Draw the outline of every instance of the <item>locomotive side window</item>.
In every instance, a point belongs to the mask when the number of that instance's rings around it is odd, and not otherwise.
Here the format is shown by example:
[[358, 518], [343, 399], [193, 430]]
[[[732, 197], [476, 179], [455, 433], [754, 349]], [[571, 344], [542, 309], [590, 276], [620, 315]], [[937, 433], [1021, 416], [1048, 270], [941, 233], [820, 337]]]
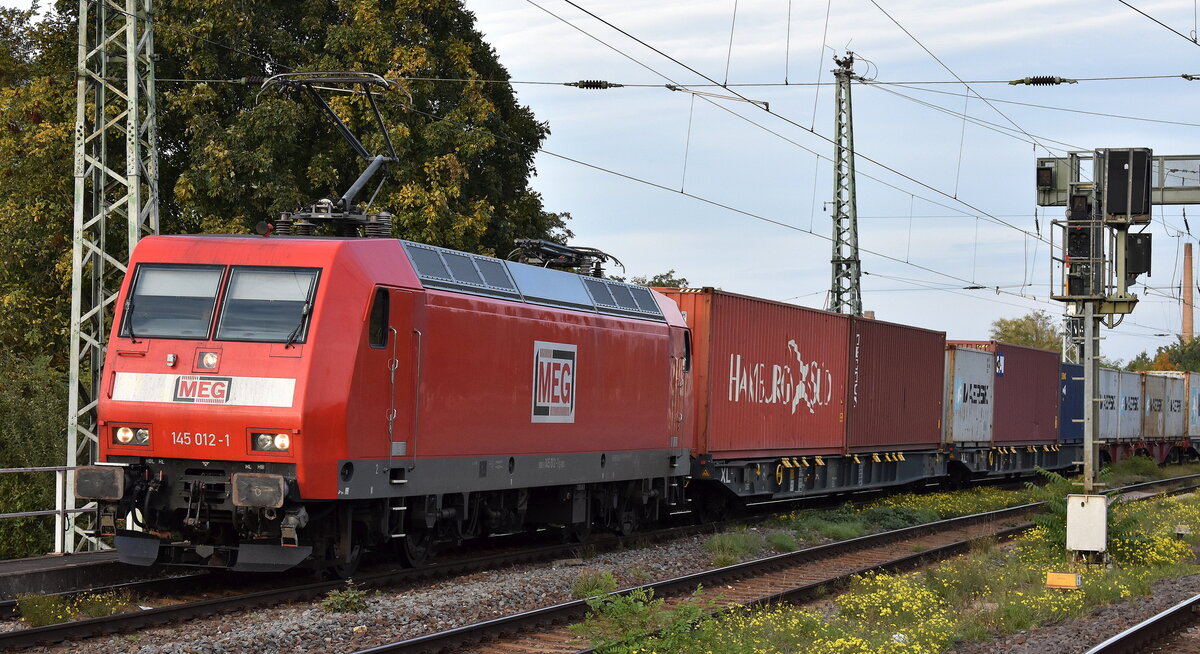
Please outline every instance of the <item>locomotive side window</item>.
[[389, 297], [387, 289], [379, 288], [375, 293], [370, 314], [369, 333], [369, 343], [372, 348], [382, 348], [387, 345], [388, 333]]
[[258, 267], [233, 267], [216, 334], [217, 340], [298, 343], [305, 342], [319, 270], [308, 268]]
[[211, 328], [214, 307], [224, 268], [223, 266], [198, 266], [151, 264], [141, 264], [137, 267], [136, 278], [125, 304], [121, 336], [132, 338], [154, 338], [207, 339]]

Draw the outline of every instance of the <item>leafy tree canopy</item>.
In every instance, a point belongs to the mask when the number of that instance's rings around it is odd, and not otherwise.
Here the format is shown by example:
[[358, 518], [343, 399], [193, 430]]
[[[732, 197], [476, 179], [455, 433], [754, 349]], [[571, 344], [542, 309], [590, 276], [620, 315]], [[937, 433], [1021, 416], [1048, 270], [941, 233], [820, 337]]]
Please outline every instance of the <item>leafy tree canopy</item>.
[[1144, 351], [1129, 362], [1128, 370], [1147, 371], [1191, 371], [1200, 372], [1200, 341], [1195, 340], [1185, 341], [1181, 336], [1176, 343], [1159, 347], [1153, 356]]
[[[549, 129], [514, 97], [510, 85], [480, 81], [509, 79], [492, 48], [486, 44], [461, 0], [175, 0], [159, 7], [156, 17], [160, 208], [163, 232], [247, 232], [254, 224], [326, 197], [338, 197], [364, 167], [320, 112], [296, 92], [269, 90], [259, 95], [259, 85], [230, 81], [288, 72], [347, 70], [375, 72], [401, 83], [380, 98], [380, 109], [399, 156], [372, 207], [395, 214], [395, 236], [487, 254], [508, 252], [515, 237], [565, 239], [565, 214], [545, 212], [540, 196], [529, 187], [534, 156]], [[6, 262], [0, 276], [0, 347], [29, 352], [64, 352], [69, 310], [70, 245], [73, 189], [72, 142], [75, 112], [76, 3], [62, 0], [38, 22], [31, 11], [0, 8], [0, 255]], [[375, 154], [384, 152], [383, 139], [363, 97], [345, 93], [329, 100], [337, 114]]]
[[663, 287], [686, 288], [688, 285], [688, 280], [683, 277], [676, 276], [676, 272], [673, 268], [668, 271], [651, 276], [634, 276], [626, 280], [624, 276], [609, 275], [608, 278], [620, 281], [627, 281], [630, 283], [644, 286], [657, 287]]
[[1053, 319], [1046, 312], [1038, 310], [1017, 318], [1007, 319], [1002, 318], [994, 321], [991, 326], [990, 337], [994, 340], [1012, 344], [1039, 348], [1048, 350], [1061, 351], [1062, 333]]

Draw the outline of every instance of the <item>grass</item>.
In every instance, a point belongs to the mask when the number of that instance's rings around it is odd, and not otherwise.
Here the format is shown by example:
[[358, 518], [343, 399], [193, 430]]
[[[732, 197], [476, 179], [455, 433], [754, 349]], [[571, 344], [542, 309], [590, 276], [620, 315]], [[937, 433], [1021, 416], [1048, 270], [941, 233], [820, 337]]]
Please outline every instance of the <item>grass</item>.
[[571, 596], [577, 599], [583, 599], [607, 594], [616, 590], [618, 586], [617, 578], [610, 572], [606, 571], [584, 570], [576, 579], [572, 587]]
[[[1096, 607], [1147, 594], [1157, 579], [1200, 573], [1191, 548], [1200, 544], [1200, 496], [1113, 505], [1109, 522], [1115, 526], [1109, 544], [1113, 567], [1070, 564], [1059, 533], [1047, 525], [1034, 527], [1011, 543], [1000, 547], [994, 538], [975, 542], [970, 551], [923, 572], [904, 574], [866, 574], [855, 579], [848, 591], [831, 599], [833, 610], [827, 614], [782, 605], [765, 609], [740, 608], [714, 617], [700, 618], [690, 630], [672, 632], [670, 639], [629, 637], [618, 651], [735, 654], [769, 651], [802, 651], [814, 654], [869, 652], [935, 654], [951, 649], [957, 642], [980, 641], [1089, 613]], [[1044, 584], [1047, 571], [1080, 573], [1083, 586], [1077, 590], [1047, 589]], [[1174, 535], [1175, 525], [1188, 525], [1193, 532], [1180, 539]], [[802, 522], [811, 525], [816, 518], [805, 516]], [[593, 607], [602, 617], [604, 606]], [[1061, 484], [1052, 478], [1050, 486]]]
[[714, 535], [706, 541], [704, 547], [706, 551], [713, 555], [713, 564], [719, 567], [736, 563], [762, 550], [765, 545], [765, 537], [756, 530], [739, 530]]
[[72, 620], [104, 617], [128, 611], [133, 607], [132, 596], [127, 590], [96, 593], [84, 593], [71, 598], [60, 595], [46, 595], [38, 594], [22, 595], [17, 598], [17, 605], [22, 621], [32, 627], [38, 627], [64, 623]]

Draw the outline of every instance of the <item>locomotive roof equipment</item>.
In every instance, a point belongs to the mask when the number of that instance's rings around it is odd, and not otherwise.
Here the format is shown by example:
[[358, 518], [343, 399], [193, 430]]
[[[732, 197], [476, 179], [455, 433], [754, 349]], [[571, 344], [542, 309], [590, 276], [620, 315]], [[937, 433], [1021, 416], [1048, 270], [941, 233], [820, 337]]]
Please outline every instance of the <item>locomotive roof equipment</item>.
[[[300, 89], [333, 122], [334, 126], [359, 157], [368, 165], [338, 200], [321, 199], [304, 211], [283, 213], [274, 227], [280, 235], [310, 235], [316, 233], [322, 225], [329, 225], [339, 236], [355, 236], [360, 234], [360, 228], [366, 236], [379, 238], [391, 236], [391, 215], [385, 211], [370, 214], [366, 213], [385, 182], [387, 165], [400, 161], [377, 105], [373, 88], [378, 87], [385, 91], [392, 88], [400, 88], [399, 84], [374, 73], [347, 71], [285, 73], [266, 78], [258, 95], [270, 87]], [[364, 95], [367, 100], [386, 145], [386, 153], [372, 155], [318, 92], [329, 91]], [[366, 185], [376, 175], [380, 176], [378, 185], [365, 206], [354, 202]]]

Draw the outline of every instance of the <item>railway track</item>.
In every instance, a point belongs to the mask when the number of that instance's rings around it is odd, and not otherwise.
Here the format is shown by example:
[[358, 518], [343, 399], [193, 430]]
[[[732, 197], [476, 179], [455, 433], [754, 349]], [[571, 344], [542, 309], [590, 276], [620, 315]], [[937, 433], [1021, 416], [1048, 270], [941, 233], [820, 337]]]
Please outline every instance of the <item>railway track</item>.
[[[845, 541], [655, 584], [656, 594], [690, 593], [700, 583], [715, 585], [723, 580], [755, 576], [801, 562], [827, 569], [831, 557], [846, 556], [844, 578], [879, 565], [902, 567], [920, 564], [959, 550], [980, 534], [998, 532], [995, 526], [999, 521], [1013, 522], [1037, 508], [1036, 504], [965, 517]], [[249, 608], [257, 608], [295, 601], [310, 601], [345, 586], [340, 580], [281, 586], [260, 580], [253, 590], [232, 595], [222, 592], [222, 574], [187, 577], [192, 596], [210, 591], [217, 596], [140, 611], [49, 626], [0, 632], [0, 651], [129, 631]], [[573, 556], [580, 545], [557, 544], [527, 549], [443, 561], [417, 569], [386, 569], [378, 572], [364, 571], [354, 579], [363, 588], [382, 588], [424, 583], [471, 572], [526, 563], [541, 562]], [[444, 649], [454, 642], [490, 640], [489, 630], [508, 632], [535, 624], [551, 624], [578, 619], [586, 608], [583, 602], [575, 602], [391, 645], [377, 651], [407, 651]], [[713, 530], [721, 525], [709, 525], [665, 529], [625, 539], [614, 537], [594, 540], [587, 547], [602, 550], [672, 539]], [[179, 589], [180, 578], [135, 582], [120, 586], [137, 593]], [[903, 550], [883, 564], [875, 561], [866, 551], [887, 546]], [[1196, 475], [1118, 489], [1124, 491], [1162, 486], [1200, 477]], [[745, 604], [751, 601], [750, 595], [727, 593], [730, 598]], [[831, 581], [813, 581], [809, 586], [829, 588]], [[971, 525], [988, 525], [993, 527], [974, 529], [969, 533], [960, 531]], [[785, 575], [782, 581], [771, 582], [796, 585]], [[11, 609], [11, 603], [0, 604], [0, 610]], [[946, 543], [946, 534], [959, 534]], [[902, 546], [893, 545], [903, 539], [910, 539]], [[787, 596], [793, 602], [803, 595]], [[1006, 529], [1021, 529], [1015, 523]], [[914, 554], [914, 546], [923, 550]]]
[[[1032, 526], [1021, 519], [1039, 509], [1039, 503], [906, 528], [762, 559], [643, 586], [653, 591], [655, 596], [668, 598], [667, 607], [692, 595], [699, 585], [705, 588], [701, 600], [710, 600], [723, 607], [811, 601], [831, 591], [846, 587], [854, 576], [871, 571], [900, 571], [939, 561], [969, 549], [972, 542], [986, 537], [1007, 538]], [[359, 654], [456, 651], [465, 649], [475, 652], [512, 654], [556, 652], [592, 652], [588, 645], [567, 631], [567, 625], [582, 620], [589, 608], [583, 599], [360, 651]], [[1129, 493], [1200, 477], [1196, 475], [1124, 487], [1109, 492]], [[1186, 486], [1170, 493], [1191, 492], [1200, 486]]]
[[1088, 650], [1086, 654], [1148, 654], [1152, 653], [1173, 654], [1200, 654], [1200, 595], [1196, 595], [1155, 616], [1150, 618]]

